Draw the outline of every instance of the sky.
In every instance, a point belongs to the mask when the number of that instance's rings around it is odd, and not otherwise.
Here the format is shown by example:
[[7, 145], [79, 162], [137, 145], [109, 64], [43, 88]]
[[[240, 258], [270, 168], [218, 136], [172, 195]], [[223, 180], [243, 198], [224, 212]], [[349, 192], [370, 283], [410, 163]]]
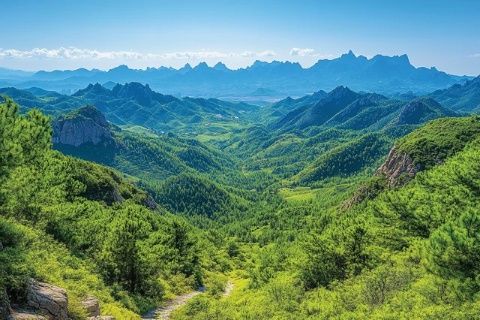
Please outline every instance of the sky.
[[316, 0], [169, 0], [115, 0], [0, 0], [2, 27], [0, 34], [0, 67], [27, 70], [42, 70], [88, 68], [108, 69], [123, 64], [136, 68], [167, 66], [179, 67], [188, 62], [193, 66], [205, 60], [210, 66], [221, 60], [230, 68], [246, 67], [256, 60], [269, 61], [275, 60], [300, 62], [305, 68], [321, 59], [331, 59], [351, 50], [356, 54], [371, 57], [377, 54], [392, 55], [408, 54], [412, 64], [416, 66], [436, 67], [448, 73], [474, 75], [480, 74], [480, 0], [365, 0], [361, 1], [347, 0], [328, 1]]

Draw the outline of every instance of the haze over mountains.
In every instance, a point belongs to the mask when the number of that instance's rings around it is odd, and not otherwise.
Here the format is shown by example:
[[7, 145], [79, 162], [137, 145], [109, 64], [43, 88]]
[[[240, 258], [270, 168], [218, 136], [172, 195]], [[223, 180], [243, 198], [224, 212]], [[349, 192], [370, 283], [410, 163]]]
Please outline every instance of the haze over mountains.
[[0, 69], [0, 86], [14, 86], [18, 88], [38, 87], [49, 90], [72, 93], [92, 83], [99, 83], [103, 84], [133, 82], [148, 83], [152, 89], [166, 94], [183, 96], [221, 97], [235, 99], [250, 97], [269, 97], [302, 96], [322, 89], [328, 91], [340, 85], [345, 85], [356, 91], [365, 91], [389, 94], [412, 92], [416, 94], [423, 94], [448, 87], [454, 84], [465, 82], [469, 77], [451, 75], [434, 68], [416, 67], [411, 64], [407, 55], [391, 56], [376, 55], [370, 59], [363, 56], [357, 56], [350, 51], [338, 58], [320, 60], [309, 68], [303, 68], [299, 63], [275, 61], [271, 62], [255, 61], [251, 66], [235, 70], [230, 69], [220, 62], [212, 67], [203, 62], [194, 67], [187, 64], [179, 69], [163, 67], [141, 70], [131, 69], [124, 65], [105, 71], [94, 69], [90, 70], [84, 69], [29, 72]]

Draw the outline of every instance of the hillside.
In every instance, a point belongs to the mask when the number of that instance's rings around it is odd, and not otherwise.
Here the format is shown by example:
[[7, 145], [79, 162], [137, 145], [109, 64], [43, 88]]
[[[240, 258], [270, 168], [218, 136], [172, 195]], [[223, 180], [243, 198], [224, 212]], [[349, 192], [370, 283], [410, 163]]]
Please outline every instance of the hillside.
[[[378, 94], [358, 93], [342, 86], [329, 93], [284, 100], [280, 108], [295, 108], [283, 116], [289, 118], [288, 126], [272, 129], [279, 119], [266, 117], [249, 127], [231, 132], [232, 139], [202, 142], [175, 134], [160, 134], [146, 127], [114, 125], [97, 107], [87, 106], [60, 115], [49, 125], [48, 119], [35, 110], [21, 116], [15, 105], [8, 101], [2, 106], [2, 147], [9, 156], [3, 159], [0, 243], [6, 250], [0, 251], [3, 293], [15, 310], [23, 310], [26, 302], [22, 295], [30, 278], [66, 289], [71, 298], [66, 313], [84, 320], [83, 300], [92, 295], [99, 300], [103, 314], [114, 315], [119, 319], [138, 319], [138, 314], [169, 298], [206, 284], [208, 293], [200, 295], [172, 315], [173, 319], [200, 319], [217, 314], [235, 319], [294, 316], [299, 319], [335, 314], [342, 316], [352, 313], [365, 317], [397, 314], [389, 308], [395, 298], [403, 304], [416, 303], [431, 307], [431, 302], [411, 302], [406, 296], [423, 297], [424, 293], [415, 289], [418, 283], [426, 283], [434, 290], [439, 282], [456, 298], [454, 302], [434, 303], [443, 312], [467, 312], [469, 302], [460, 296], [476, 290], [457, 284], [474, 281], [471, 273], [449, 275], [445, 270], [441, 237], [448, 236], [449, 227], [463, 228], [465, 217], [476, 204], [476, 158], [480, 128], [477, 116], [463, 118], [431, 99], [419, 98], [409, 101], [394, 100]], [[119, 97], [125, 95], [146, 105], [159, 98], [145, 86], [122, 87], [112, 90], [96, 85], [78, 95], [102, 100], [116, 90]], [[233, 269], [247, 285], [228, 301], [215, 298], [227, 283], [226, 273]], [[379, 300], [375, 282], [383, 278], [404, 284], [386, 287], [386, 296]], [[99, 163], [95, 164], [63, 155], [50, 149], [51, 145], [63, 153]], [[274, 294], [278, 290], [294, 294], [296, 298]], [[304, 309], [306, 305], [321, 305], [321, 309]], [[386, 269], [396, 270], [394, 274], [384, 274]], [[96, 283], [92, 290], [85, 283]], [[328, 305], [339, 305], [334, 312]], [[423, 251], [424, 246], [432, 246], [431, 250]]]
[[123, 130], [106, 121], [105, 117], [99, 110], [92, 106], [87, 106], [58, 117], [53, 123], [53, 138], [54, 148], [66, 154], [73, 155], [88, 160], [104, 164], [118, 169], [125, 173], [145, 179], [149, 176], [153, 176], [157, 179], [163, 179], [186, 171], [202, 173], [215, 173], [228, 171], [233, 165], [232, 159], [195, 140], [180, 138], [173, 135], [157, 134], [148, 131], [134, 130]]
[[218, 134], [245, 125], [258, 107], [253, 105], [239, 102], [229, 102], [216, 99], [188, 98], [178, 98], [152, 91], [148, 85], [133, 82], [122, 85], [117, 84], [110, 90], [98, 84], [91, 84], [71, 95], [47, 94], [43, 91], [33, 89], [21, 90], [14, 88], [6, 88], [0, 89], [0, 94], [4, 94], [18, 101], [23, 110], [28, 110], [35, 107], [55, 116], [78, 108], [85, 105], [94, 105], [105, 114], [106, 119], [116, 125], [143, 126], [159, 132], [177, 132], [193, 134], [204, 133]]
[[[46, 310], [55, 320], [70, 317], [77, 319], [85, 319], [88, 311], [84, 306], [86, 299], [93, 299], [100, 303], [102, 315], [113, 316], [117, 319], [140, 319], [139, 314], [153, 304], [157, 304], [168, 295], [178, 294], [183, 290], [193, 289], [209, 281], [204, 275], [205, 262], [212, 273], [216, 258], [222, 259], [222, 254], [215, 249], [203, 233], [181, 218], [175, 217], [159, 206], [143, 191], [131, 184], [120, 174], [101, 166], [65, 156], [51, 149], [51, 130], [48, 119], [36, 110], [22, 116], [18, 114], [18, 106], [8, 100], [0, 106], [0, 146], [2, 153], [0, 179], [2, 186], [0, 193], [1, 202], [0, 207], [0, 286], [2, 318], [13, 309], [21, 316], [32, 317], [34, 313]], [[41, 295], [39, 305], [32, 304], [31, 290], [38, 290], [34, 287], [42, 286], [52, 291], [42, 291], [35, 293]], [[81, 109], [77, 115], [83, 117], [93, 109]], [[62, 297], [68, 295], [68, 304], [61, 302]], [[203, 238], [202, 244], [195, 243], [197, 238]], [[59, 303], [54, 309], [49, 303]]]
[[[407, 134], [424, 123], [437, 118], [459, 116], [455, 112], [443, 107], [431, 98], [415, 98], [409, 102], [393, 99], [377, 94], [355, 92], [345, 87], [339, 87], [328, 93], [320, 93], [296, 99], [288, 98], [261, 111], [264, 115], [271, 110], [281, 110], [283, 111], [261, 119], [258, 124], [240, 132], [227, 140], [214, 143], [219, 148], [225, 148], [244, 161], [246, 167], [256, 171], [267, 170], [280, 178], [287, 179], [286, 184], [295, 176], [309, 176], [308, 172], [317, 172], [312, 178], [292, 179], [297, 183], [310, 183], [328, 178], [348, 176], [347, 172], [359, 174], [365, 169], [371, 172], [387, 153], [392, 141]], [[332, 168], [331, 164], [325, 166], [319, 164], [330, 156], [333, 165], [336, 152], [343, 162], [328, 174], [325, 167]], [[359, 142], [371, 133], [378, 138], [371, 145]], [[355, 163], [354, 158], [365, 164], [353, 169], [347, 169]], [[339, 169], [343, 165], [345, 169]]]
[[457, 111], [466, 112], [474, 112], [478, 113], [480, 110], [480, 76], [468, 81], [464, 84], [458, 84], [454, 85], [449, 88], [442, 90], [438, 90], [430, 94], [429, 96], [441, 103], [443, 105]]
[[272, 127], [278, 130], [302, 130], [313, 126], [336, 127], [359, 130], [369, 128], [374, 130], [385, 126], [394, 127], [405, 125], [417, 125], [436, 118], [457, 115], [452, 110], [443, 107], [437, 102], [430, 98], [416, 98], [407, 102], [392, 99], [376, 94], [357, 93], [345, 87], [338, 87], [318, 100], [305, 99], [305, 103], [298, 105], [295, 99], [281, 102], [282, 107], [289, 102], [291, 111], [274, 123]]
[[[259, 264], [249, 272], [250, 285], [228, 300], [201, 298], [177, 313], [174, 319], [200, 319], [215, 316], [227, 319], [291, 317], [298, 319], [323, 319], [349, 317], [374, 319], [397, 318], [420, 318], [475, 319], [480, 301], [477, 297], [477, 268], [474, 263], [477, 251], [475, 230], [478, 218], [479, 162], [479, 134], [477, 130], [478, 119], [474, 118], [436, 120], [413, 132], [397, 143], [412, 143], [425, 154], [432, 153], [427, 144], [417, 144], [413, 141], [429, 141], [432, 136], [445, 136], [440, 144], [445, 151], [443, 161], [418, 174], [406, 185], [382, 191], [375, 196], [345, 210], [338, 207], [349, 193], [349, 189], [342, 189], [338, 183], [323, 186], [320, 193], [315, 197], [276, 209], [258, 208], [256, 212], [249, 212], [246, 225], [232, 220], [227, 230], [251, 243], [267, 241], [269, 245], [254, 251]], [[456, 132], [467, 132], [468, 139], [455, 140]], [[194, 307], [199, 304], [203, 306], [200, 310]]]

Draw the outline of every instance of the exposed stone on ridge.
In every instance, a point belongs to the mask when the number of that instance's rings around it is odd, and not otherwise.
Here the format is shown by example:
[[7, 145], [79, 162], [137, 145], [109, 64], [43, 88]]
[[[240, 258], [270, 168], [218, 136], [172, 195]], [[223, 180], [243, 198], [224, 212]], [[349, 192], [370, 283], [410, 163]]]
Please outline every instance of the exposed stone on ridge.
[[27, 304], [31, 307], [37, 309], [49, 319], [62, 320], [67, 320], [68, 318], [67, 314], [68, 300], [67, 294], [65, 290], [61, 288], [45, 283], [39, 282], [33, 279], [29, 279], [27, 286]]
[[102, 143], [108, 143], [113, 142], [113, 139], [109, 124], [102, 113], [92, 106], [86, 106], [74, 112], [61, 117], [53, 122], [53, 143], [58, 144], [71, 145], [77, 147], [84, 144], [91, 143], [95, 145]]
[[100, 315], [100, 310], [99, 303], [98, 299], [97, 299], [93, 297], [88, 297], [88, 298], [82, 301], [81, 303], [84, 308], [86, 312], [88, 317], [96, 317]]
[[399, 152], [394, 146], [390, 151], [385, 161], [382, 165], [377, 171], [377, 174], [383, 174], [387, 180], [387, 184], [390, 186], [397, 186], [403, 184], [414, 177], [416, 173], [422, 169], [417, 165], [415, 164], [413, 160], [408, 154], [404, 152]]

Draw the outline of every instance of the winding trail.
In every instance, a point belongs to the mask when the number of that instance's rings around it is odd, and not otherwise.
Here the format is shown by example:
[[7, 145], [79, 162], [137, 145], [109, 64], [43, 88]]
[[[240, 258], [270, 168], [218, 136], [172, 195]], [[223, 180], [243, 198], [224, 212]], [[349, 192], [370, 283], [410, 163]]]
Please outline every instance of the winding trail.
[[226, 285], [224, 291], [222, 295], [222, 297], [228, 297], [232, 292], [234, 288], [234, 284], [233, 282], [229, 280]]
[[[205, 290], [205, 288], [200, 288], [199, 290], [191, 292], [186, 294], [180, 295], [171, 300], [167, 302], [165, 306], [158, 307], [149, 311], [142, 316], [141, 320], [166, 320], [170, 319], [171, 313], [177, 309], [187, 304], [189, 300], [200, 294], [202, 294]], [[229, 280], [226, 285], [222, 297], [228, 297], [232, 292], [234, 287], [234, 283]]]
[[171, 313], [177, 309], [183, 306], [191, 299], [199, 294], [203, 293], [204, 290], [194, 291], [189, 293], [178, 296], [172, 300], [168, 301], [166, 305], [151, 310], [142, 316], [142, 320], [158, 320], [156, 319], [166, 320], [170, 319]]

